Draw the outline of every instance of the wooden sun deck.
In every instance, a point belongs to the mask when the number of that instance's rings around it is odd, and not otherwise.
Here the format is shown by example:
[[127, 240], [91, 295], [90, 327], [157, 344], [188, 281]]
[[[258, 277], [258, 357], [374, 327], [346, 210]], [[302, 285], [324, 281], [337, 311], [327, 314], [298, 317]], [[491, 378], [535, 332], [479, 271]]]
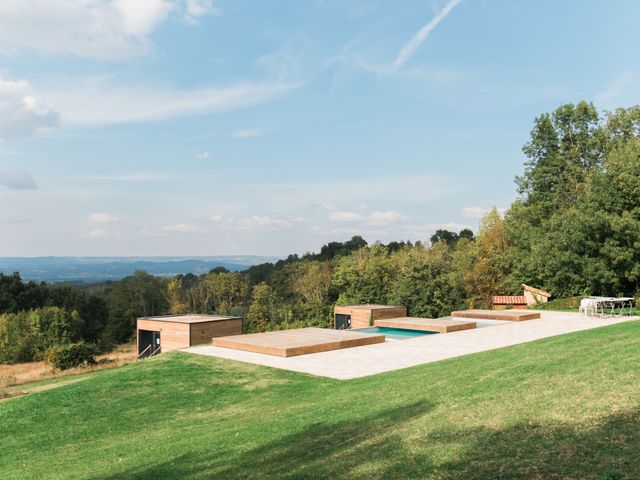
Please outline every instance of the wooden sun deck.
[[498, 320], [512, 321], [516, 322], [536, 319], [540, 319], [540, 313], [520, 310], [492, 310], [470, 309], [472, 310], [457, 311], [451, 312], [451, 317], [462, 318]]
[[402, 329], [426, 331], [435, 331], [441, 333], [445, 333], [476, 328], [476, 322], [472, 321], [453, 319], [434, 319], [411, 317], [396, 318], [377, 320], [373, 323], [377, 327], [382, 327]]
[[211, 341], [214, 346], [284, 357], [288, 357], [328, 351], [354, 347], [382, 343], [386, 342], [384, 335], [358, 332], [345, 330], [311, 328], [306, 328], [285, 330], [215, 338]]

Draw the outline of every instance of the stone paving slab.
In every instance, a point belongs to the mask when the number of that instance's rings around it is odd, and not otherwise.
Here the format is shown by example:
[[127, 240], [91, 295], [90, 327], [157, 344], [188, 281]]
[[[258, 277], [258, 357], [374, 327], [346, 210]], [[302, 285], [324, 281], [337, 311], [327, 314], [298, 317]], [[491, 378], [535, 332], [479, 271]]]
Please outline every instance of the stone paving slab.
[[191, 353], [211, 356], [343, 380], [352, 379], [405, 368], [469, 354], [505, 347], [563, 334], [611, 325], [631, 320], [636, 320], [640, 317], [618, 317], [606, 318], [588, 317], [576, 313], [554, 312], [541, 312], [541, 318], [524, 322], [517, 322], [444, 334], [428, 335], [409, 339], [287, 358], [210, 346], [198, 346], [182, 350]]

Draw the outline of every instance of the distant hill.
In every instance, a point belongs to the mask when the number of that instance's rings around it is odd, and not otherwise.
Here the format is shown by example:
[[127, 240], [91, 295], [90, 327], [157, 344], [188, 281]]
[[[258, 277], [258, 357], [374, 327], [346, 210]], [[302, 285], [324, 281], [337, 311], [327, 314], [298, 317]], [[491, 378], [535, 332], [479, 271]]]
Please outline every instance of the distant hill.
[[0, 272], [7, 274], [19, 272], [24, 280], [46, 281], [50, 282], [89, 283], [120, 279], [132, 274], [136, 270], [144, 270], [153, 275], [168, 276], [191, 273], [196, 274], [206, 273], [216, 267], [224, 267], [232, 271], [239, 271], [258, 264], [277, 261], [279, 257], [271, 257], [248, 255], [236, 256], [178, 257], [0, 257]]

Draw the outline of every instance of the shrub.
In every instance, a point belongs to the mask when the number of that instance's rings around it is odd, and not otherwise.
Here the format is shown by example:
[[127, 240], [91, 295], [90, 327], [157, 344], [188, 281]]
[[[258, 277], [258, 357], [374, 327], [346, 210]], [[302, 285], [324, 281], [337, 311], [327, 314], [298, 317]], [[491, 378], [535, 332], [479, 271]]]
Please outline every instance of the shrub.
[[574, 296], [576, 297], [571, 297], [556, 299], [550, 301], [546, 303], [541, 303], [528, 307], [533, 309], [548, 310], [577, 310], [580, 305], [580, 301], [585, 297], [581, 296]]
[[96, 363], [95, 354], [95, 346], [85, 343], [81, 342], [52, 346], [47, 352], [46, 361], [53, 367], [60, 370], [64, 370], [83, 365], [91, 365]]

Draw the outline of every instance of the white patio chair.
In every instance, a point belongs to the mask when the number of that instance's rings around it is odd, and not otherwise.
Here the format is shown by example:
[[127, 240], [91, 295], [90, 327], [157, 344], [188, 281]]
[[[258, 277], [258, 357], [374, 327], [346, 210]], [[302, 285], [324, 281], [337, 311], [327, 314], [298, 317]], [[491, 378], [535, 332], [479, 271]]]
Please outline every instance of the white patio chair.
[[588, 316], [593, 316], [597, 314], [597, 310], [598, 304], [596, 299], [589, 298], [585, 298], [581, 300], [579, 308], [579, 312], [584, 314]]

